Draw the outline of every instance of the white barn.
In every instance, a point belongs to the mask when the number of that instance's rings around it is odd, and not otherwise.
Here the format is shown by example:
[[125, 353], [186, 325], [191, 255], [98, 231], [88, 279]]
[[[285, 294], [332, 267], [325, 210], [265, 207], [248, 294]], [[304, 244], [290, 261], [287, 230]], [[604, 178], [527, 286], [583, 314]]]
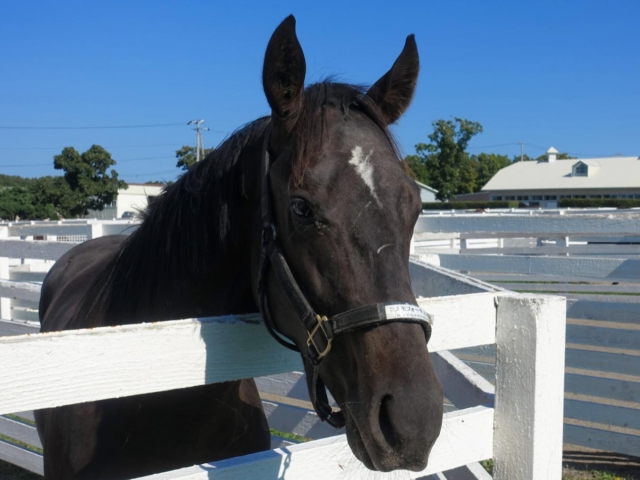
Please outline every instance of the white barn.
[[421, 201], [424, 203], [435, 202], [437, 201], [436, 196], [438, 192], [437, 190], [432, 188], [427, 185], [422, 183], [415, 180], [415, 183], [420, 187], [420, 191]]
[[131, 212], [134, 216], [146, 208], [150, 201], [160, 194], [164, 187], [163, 185], [153, 184], [143, 184], [129, 183], [127, 189], [120, 189], [115, 200], [101, 211], [90, 210], [87, 216], [88, 218], [107, 219], [112, 219], [121, 218], [125, 212]]
[[585, 199], [589, 198], [640, 199], [640, 157], [614, 157], [587, 159], [557, 159], [558, 151], [552, 147], [548, 150], [546, 159], [542, 161], [531, 161], [517, 162], [500, 170], [481, 190], [490, 194], [490, 199], [494, 201], [518, 201], [533, 207], [556, 208], [559, 200], [564, 198]]

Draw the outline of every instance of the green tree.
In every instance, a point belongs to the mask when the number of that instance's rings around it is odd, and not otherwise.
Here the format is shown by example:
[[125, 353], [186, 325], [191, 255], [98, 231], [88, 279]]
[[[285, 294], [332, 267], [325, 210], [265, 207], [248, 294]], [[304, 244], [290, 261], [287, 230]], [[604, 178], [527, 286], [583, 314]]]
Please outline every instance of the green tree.
[[418, 181], [426, 185], [429, 185], [429, 177], [428, 172], [424, 163], [421, 157], [417, 155], [408, 155], [404, 160], [405, 165], [410, 171], [410, 175]]
[[434, 131], [428, 137], [431, 143], [421, 143], [416, 145], [416, 151], [426, 168], [430, 182], [430, 186], [438, 190], [436, 197], [440, 200], [451, 199], [456, 193], [470, 192], [474, 191], [476, 174], [473, 162], [466, 151], [469, 141], [476, 135], [483, 132], [483, 128], [480, 123], [458, 118], [452, 120], [437, 120], [432, 123]]
[[526, 154], [523, 154], [521, 158], [521, 155], [514, 155], [513, 160], [512, 158], [512, 163], [520, 162], [522, 157], [522, 161], [530, 161], [535, 160]]
[[475, 191], [480, 191], [493, 176], [501, 169], [511, 164], [511, 162], [507, 155], [502, 155], [485, 153], [481, 153], [478, 155], [473, 157], [477, 164], [477, 174], [476, 187]]
[[11, 187], [0, 190], [0, 218], [13, 221], [17, 218], [25, 220], [46, 219], [44, 218], [57, 219], [56, 212], [52, 205], [44, 205], [37, 202], [30, 188], [20, 187]]
[[[176, 167], [180, 168], [185, 171], [188, 171], [191, 166], [196, 163], [196, 148], [191, 146], [184, 146], [176, 151], [176, 156], [177, 160]], [[214, 150], [213, 148], [209, 149], [204, 149], [204, 153], [201, 153], [201, 160]]]
[[54, 157], [54, 168], [64, 170], [63, 177], [72, 193], [74, 206], [69, 208], [66, 213], [73, 218], [85, 215], [89, 209], [102, 210], [105, 204], [111, 203], [116, 196], [118, 190], [127, 188], [127, 184], [118, 178], [117, 173], [112, 167], [117, 163], [102, 146], [94, 145], [88, 150], [81, 154], [72, 147], [67, 147], [63, 149], [62, 153]]
[[[575, 159], [578, 157], [571, 156], [567, 153], [559, 153], [556, 155], [556, 159], [559, 160]], [[546, 161], [548, 156], [546, 153], [542, 155], [541, 155], [534, 160], [538, 161]]]
[[47, 215], [42, 218], [68, 218], [73, 217], [76, 210], [81, 202], [80, 196], [77, 192], [73, 192], [63, 176], [46, 176], [35, 179], [30, 189], [35, 204], [40, 206], [39, 208], [43, 209], [48, 212], [53, 210], [54, 214]]

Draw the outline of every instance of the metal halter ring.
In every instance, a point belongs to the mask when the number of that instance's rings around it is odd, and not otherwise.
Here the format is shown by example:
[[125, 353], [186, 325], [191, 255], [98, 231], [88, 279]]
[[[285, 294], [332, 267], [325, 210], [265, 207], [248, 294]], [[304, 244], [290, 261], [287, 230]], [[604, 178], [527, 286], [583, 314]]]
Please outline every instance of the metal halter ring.
[[[328, 318], [325, 316], [321, 316], [316, 314], [316, 319], [318, 323], [316, 325], [310, 333], [309, 331], [309, 336], [307, 342], [306, 341], [308, 348], [312, 345], [318, 353], [317, 359], [319, 360], [325, 356], [330, 352], [332, 344], [333, 338], [329, 338], [326, 331], [323, 326], [323, 322], [328, 322]], [[320, 328], [322, 331], [327, 341], [327, 345], [325, 349], [321, 352], [314, 340], [314, 337]]]

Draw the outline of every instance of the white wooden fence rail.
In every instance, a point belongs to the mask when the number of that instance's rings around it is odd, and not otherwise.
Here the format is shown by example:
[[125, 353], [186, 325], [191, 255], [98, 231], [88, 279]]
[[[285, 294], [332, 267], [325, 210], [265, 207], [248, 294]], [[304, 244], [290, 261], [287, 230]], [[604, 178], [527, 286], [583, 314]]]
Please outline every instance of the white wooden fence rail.
[[[0, 339], [0, 386], [0, 414], [18, 412], [17, 416], [0, 417], [0, 433], [38, 448], [36, 430], [22, 421], [31, 415], [26, 410], [184, 387], [233, 379], [278, 374], [278, 376], [257, 379], [269, 421], [288, 431], [320, 440], [153, 477], [159, 478], [265, 478], [271, 475], [276, 478], [395, 478], [366, 471], [352, 455], [343, 436], [321, 439], [332, 433], [309, 409], [302, 374], [289, 372], [300, 368], [300, 358], [279, 347], [265, 332], [257, 316], [206, 318], [78, 331], [28, 335], [33, 328], [27, 323], [0, 321], [0, 331], [19, 335]], [[495, 479], [559, 479], [561, 462], [562, 374], [564, 335], [564, 298], [513, 294], [441, 268], [412, 261], [411, 272], [416, 293], [421, 306], [434, 316], [434, 332], [430, 347], [435, 366], [449, 400], [460, 410], [446, 414], [441, 436], [434, 447], [428, 469], [419, 473], [402, 472], [400, 478], [419, 478], [448, 469], [447, 478], [486, 478], [486, 474], [474, 462], [495, 456]], [[496, 414], [493, 409], [494, 389], [489, 383], [446, 351], [452, 349], [495, 343], [496, 336], [503, 339], [497, 353], [504, 352], [505, 360], [497, 366]], [[25, 250], [9, 238], [0, 250], [25, 259], [25, 254], [54, 259], [64, 248], [53, 242], [24, 242]], [[0, 440], [0, 457], [37, 472], [42, 470], [41, 458], [35, 453]], [[34, 302], [39, 286], [3, 280], [0, 293], [10, 295], [16, 301]], [[47, 227], [47, 238], [66, 234], [61, 226], [23, 224], [2, 226], [6, 235], [41, 235], [35, 227]], [[123, 226], [109, 221], [99, 228], [92, 224], [88, 238]], [[69, 226], [77, 234], [89, 226], [77, 221]], [[462, 477], [455, 476], [468, 464]], [[540, 421], [542, 410], [547, 421]], [[44, 245], [51, 244], [55, 254]]]
[[[640, 257], [640, 210], [581, 211], [511, 212], [425, 214], [420, 218], [414, 237], [414, 247], [418, 257], [437, 265], [471, 274], [478, 278], [510, 290], [563, 295], [567, 297], [567, 340], [565, 382], [565, 421], [564, 438], [567, 443], [632, 455], [640, 456]], [[496, 360], [495, 348], [479, 347], [454, 352], [491, 382], [495, 379]]]

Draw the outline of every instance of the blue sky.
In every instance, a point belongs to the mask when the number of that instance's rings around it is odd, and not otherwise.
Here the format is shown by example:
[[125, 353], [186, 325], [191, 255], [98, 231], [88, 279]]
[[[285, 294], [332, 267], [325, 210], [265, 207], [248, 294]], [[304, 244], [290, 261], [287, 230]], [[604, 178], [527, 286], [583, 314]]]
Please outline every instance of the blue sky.
[[[0, 173], [30, 176], [60, 174], [53, 169], [53, 156], [69, 145], [83, 151], [96, 142], [112, 152], [122, 179], [133, 182], [176, 177], [174, 152], [184, 144], [195, 144], [195, 133], [185, 124], [191, 119], [204, 118], [211, 131], [205, 133], [205, 147], [215, 146], [233, 129], [269, 112], [260, 82], [263, 54], [272, 31], [290, 12], [297, 17], [297, 31], [307, 59], [307, 83], [334, 74], [348, 82], [371, 84], [389, 68], [401, 50], [407, 33], [415, 33], [421, 57], [421, 76], [413, 105], [394, 130], [405, 153], [413, 153], [415, 143], [427, 141], [433, 119], [461, 117], [480, 122], [485, 132], [473, 140], [469, 151], [520, 154], [519, 142], [524, 140], [526, 153], [537, 157], [551, 145], [576, 156], [640, 155], [640, 1], [525, 1], [367, 1], [351, 2], [327, 0], [313, 2], [243, 1], [230, 2], [193, 0], [189, 2], [149, 1], [72, 2], [68, 1], [3, 2], [0, 13]], [[11, 127], [127, 126], [171, 123], [171, 127], [68, 130], [15, 129]]]

